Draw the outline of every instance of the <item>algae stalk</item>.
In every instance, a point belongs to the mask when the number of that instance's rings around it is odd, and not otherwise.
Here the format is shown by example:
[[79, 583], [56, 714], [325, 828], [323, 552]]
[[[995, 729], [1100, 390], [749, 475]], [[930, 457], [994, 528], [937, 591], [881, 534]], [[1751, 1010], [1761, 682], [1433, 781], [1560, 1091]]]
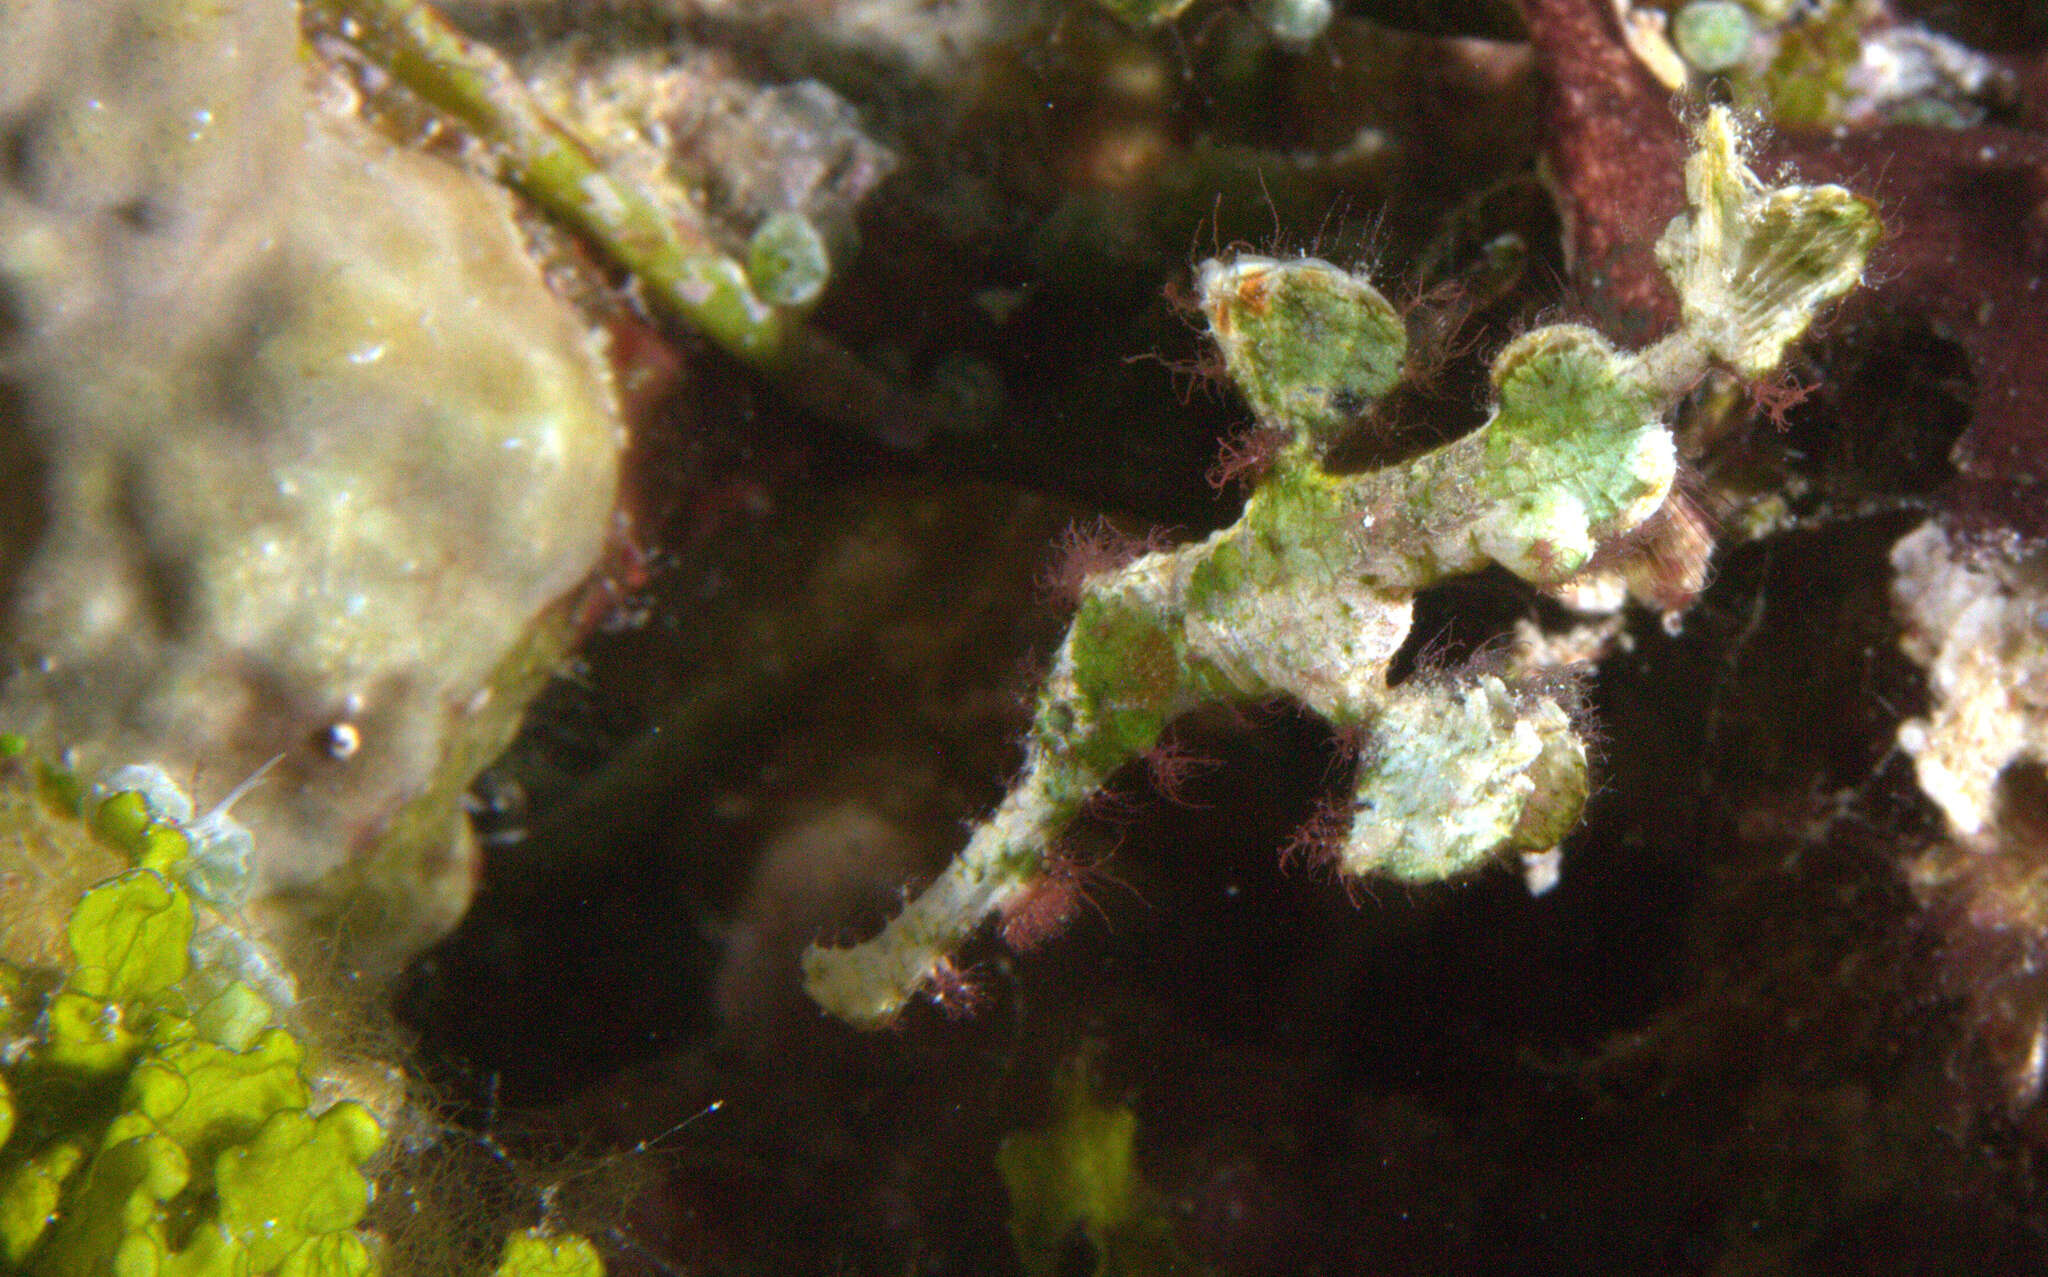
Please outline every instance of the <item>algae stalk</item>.
[[489, 149], [499, 176], [636, 278], [650, 306], [698, 331], [720, 348], [769, 378], [799, 404], [823, 418], [902, 446], [919, 442], [937, 422], [942, 412], [922, 397], [897, 389], [833, 340], [804, 323], [794, 310], [773, 305], [759, 294], [745, 267], [666, 215], [652, 200], [608, 171], [582, 140], [546, 112], [503, 59], [418, 0], [309, 0], [309, 13], [435, 109], [459, 121]]

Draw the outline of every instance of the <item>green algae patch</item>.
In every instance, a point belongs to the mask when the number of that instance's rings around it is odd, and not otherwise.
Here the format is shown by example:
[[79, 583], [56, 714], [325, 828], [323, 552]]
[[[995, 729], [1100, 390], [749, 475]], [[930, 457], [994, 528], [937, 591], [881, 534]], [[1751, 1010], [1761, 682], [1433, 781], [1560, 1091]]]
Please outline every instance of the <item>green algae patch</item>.
[[277, 1268], [299, 1248], [324, 1236], [350, 1231], [360, 1220], [370, 1201], [370, 1186], [357, 1169], [382, 1144], [382, 1132], [374, 1118], [359, 1105], [336, 1105], [315, 1119], [302, 1110], [285, 1110], [271, 1116], [249, 1142], [224, 1150], [216, 1167], [220, 1227], [228, 1237], [245, 1248], [251, 1264], [260, 1272]]
[[83, 1077], [114, 1074], [126, 1067], [143, 1044], [143, 1037], [127, 1023], [128, 1016], [122, 1007], [72, 990], [55, 993], [48, 1003], [42, 1063]]
[[1031, 1277], [1045, 1277], [1072, 1270], [1064, 1266], [1072, 1238], [1078, 1233], [1094, 1252], [1096, 1277], [1113, 1277], [1196, 1272], [1181, 1254], [1169, 1220], [1140, 1177], [1136, 1162], [1137, 1116], [1128, 1106], [1106, 1102], [1095, 1095], [1084, 1063], [1066, 1065], [1056, 1083], [1056, 1115], [1048, 1126], [1009, 1134], [1001, 1144], [995, 1161], [1011, 1201], [1010, 1231], [1022, 1269]]
[[14, 1164], [0, 1179], [0, 1262], [17, 1269], [31, 1254], [56, 1216], [64, 1185], [85, 1158], [84, 1149], [74, 1142], [57, 1142]]
[[493, 1271], [493, 1277], [602, 1277], [604, 1270], [602, 1262], [594, 1247], [583, 1237], [571, 1235], [550, 1235], [538, 1230], [525, 1230], [508, 1236], [499, 1266]]
[[183, 980], [189, 968], [188, 948], [194, 924], [191, 900], [151, 870], [137, 870], [91, 889], [79, 903], [67, 931], [75, 963], [70, 985], [78, 993], [117, 1002], [156, 994]]
[[1360, 414], [1396, 384], [1407, 349], [1406, 329], [1395, 307], [1363, 276], [1315, 259], [1289, 261], [1246, 255], [1204, 264], [1198, 281], [1214, 337], [1233, 381], [1263, 423], [1281, 429], [1291, 438], [1319, 448], [1336, 441]]
[[[206, 1161], [223, 1149], [247, 1140], [263, 1122], [279, 1112], [306, 1109], [312, 1097], [303, 1073], [304, 1050], [290, 1034], [274, 1029], [246, 1050], [231, 1050], [195, 1037], [165, 1042], [129, 1074], [126, 1099], [131, 1108], [149, 1118], [158, 1129]], [[171, 1036], [171, 1028], [159, 1029], [159, 1038]]]
[[91, 1272], [233, 1277], [320, 1272], [367, 1274], [375, 1270], [365, 1243], [351, 1235], [373, 1193], [361, 1166], [383, 1141], [376, 1119], [358, 1105], [342, 1102], [315, 1116], [302, 1043], [284, 1027], [248, 1034], [249, 1007], [229, 1021], [240, 1027], [230, 1044], [211, 1040], [184, 1014], [193, 967], [194, 904], [182, 888], [151, 870], [132, 870], [91, 889], [80, 899], [67, 928], [76, 965], [63, 975], [25, 1049], [0, 1072], [8, 1097], [8, 1139], [0, 1153], [0, 1260], [31, 1277], [62, 1277]]
[[[168, 830], [187, 851], [151, 868], [122, 868], [70, 893], [63, 918], [40, 918], [25, 907], [58, 908], [54, 892], [8, 902], [7, 951], [0, 959], [0, 1020], [10, 1048], [0, 1060], [0, 1271], [31, 1277], [74, 1277], [95, 1273], [183, 1277], [371, 1277], [379, 1271], [379, 1239], [361, 1227], [376, 1190], [366, 1166], [385, 1145], [384, 1127], [363, 1103], [332, 1098], [333, 1080], [315, 1086], [291, 981], [278, 973], [274, 956], [198, 893], [188, 880], [206, 869], [188, 846], [235, 839], [221, 809], [195, 818], [188, 798], [155, 767], [121, 767], [95, 785], [76, 780], [70, 817], [35, 796], [46, 770], [17, 759], [0, 762], [0, 868], [17, 878], [31, 869], [60, 884], [106, 866], [112, 847], [144, 858], [173, 843], [148, 834]], [[559, 1248], [588, 1260], [576, 1277], [603, 1272], [595, 1251], [564, 1237]], [[14, 945], [16, 931], [62, 937]]]

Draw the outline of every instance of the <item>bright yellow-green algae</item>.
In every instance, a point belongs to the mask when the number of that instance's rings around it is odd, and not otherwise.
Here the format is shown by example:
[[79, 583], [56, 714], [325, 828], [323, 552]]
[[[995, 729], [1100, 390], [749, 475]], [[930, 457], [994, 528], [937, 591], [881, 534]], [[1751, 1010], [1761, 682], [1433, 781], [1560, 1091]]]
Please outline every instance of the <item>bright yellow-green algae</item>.
[[1663, 507], [1676, 475], [1675, 446], [1662, 417], [1713, 366], [1758, 378], [1776, 366], [1819, 309], [1856, 285], [1880, 227], [1869, 205], [1836, 186], [1765, 188], [1742, 160], [1729, 114], [1717, 108], [1704, 120], [1686, 175], [1690, 209], [1665, 231], [1658, 256], [1681, 293], [1684, 327], [1643, 352], [1619, 352], [1592, 329], [1562, 324], [1514, 340], [1494, 361], [1495, 413], [1481, 429], [1411, 461], [1358, 475], [1323, 467], [1323, 450], [1398, 378], [1406, 335], [1392, 307], [1366, 279], [1321, 261], [1242, 257], [1201, 267], [1201, 301], [1228, 370], [1279, 447], [1238, 522], [1205, 540], [1092, 576], [1040, 697], [1020, 779], [948, 868], [871, 941], [846, 948], [813, 946], [804, 957], [808, 990], [825, 1009], [859, 1026], [886, 1024], [982, 923], [1032, 888], [1060, 834], [1113, 772], [1151, 747], [1174, 717], [1201, 705], [1289, 697], [1362, 740], [1349, 828], [1333, 858], [1341, 872], [1426, 883], [1467, 872], [1505, 851], [1553, 847], [1575, 823], [1587, 789], [1585, 745], [1556, 699], [1489, 674], [1387, 685], [1387, 666], [1407, 637], [1413, 593], [1442, 579], [1496, 563], [1542, 588], [1564, 588], [1591, 568], [1598, 550], [1642, 526]]
[[[202, 943], [236, 922], [189, 892], [197, 846], [218, 834], [213, 812], [196, 818], [182, 793], [153, 782], [148, 792], [78, 784], [66, 771], [23, 762], [19, 736], [0, 740], [0, 879], [41, 878], [50, 889], [0, 900], [8, 921], [0, 958], [0, 1269], [36, 1277], [105, 1273], [192, 1277], [370, 1277], [380, 1271], [378, 1239], [359, 1228], [375, 1191], [365, 1167], [386, 1143], [383, 1124], [364, 1103], [332, 1097], [333, 1078], [316, 1086], [308, 1072], [308, 1048], [293, 1021], [289, 982], [268, 981], [274, 1001], [244, 980], [262, 946], [243, 935], [237, 944]], [[527, 1230], [509, 1236], [494, 1277], [602, 1277], [603, 1262], [585, 1238]], [[124, 864], [64, 905], [62, 884]]]
[[494, 1272], [494, 1277], [602, 1277], [604, 1270], [601, 1258], [587, 1239], [574, 1235], [552, 1235], [536, 1229], [517, 1232], [508, 1237], [499, 1267]]
[[996, 1161], [1011, 1203], [1010, 1230], [1022, 1268], [1029, 1277], [1045, 1277], [1065, 1271], [1070, 1241], [1077, 1229], [1093, 1250], [1097, 1277], [1204, 1273], [1190, 1263], [1177, 1244], [1171, 1218], [1143, 1181], [1136, 1162], [1137, 1116], [1130, 1107], [1101, 1098], [1084, 1056], [1063, 1066], [1054, 1082], [1055, 1116], [1046, 1126], [1012, 1133], [1001, 1142]]
[[[26, 794], [26, 766], [16, 761], [0, 837], [7, 838], [9, 876], [37, 872], [58, 883], [103, 866], [93, 839], [131, 865], [83, 890], [62, 920], [62, 959], [37, 961], [34, 942], [7, 945], [7, 1047], [0, 1082], [10, 1098], [0, 1132], [0, 1262], [10, 1271], [55, 1277], [94, 1272], [183, 1274], [372, 1273], [371, 1251], [355, 1231], [372, 1193], [361, 1166], [383, 1143], [379, 1123], [363, 1106], [345, 1100], [316, 1108], [304, 1047], [276, 1006], [230, 971], [194, 958], [228, 951], [194, 944], [196, 934], [230, 924], [194, 899], [183, 884], [193, 866], [188, 826], [151, 811], [148, 795], [45, 784]], [[32, 935], [55, 920], [27, 916], [25, 906], [56, 901], [7, 900], [9, 925]]]

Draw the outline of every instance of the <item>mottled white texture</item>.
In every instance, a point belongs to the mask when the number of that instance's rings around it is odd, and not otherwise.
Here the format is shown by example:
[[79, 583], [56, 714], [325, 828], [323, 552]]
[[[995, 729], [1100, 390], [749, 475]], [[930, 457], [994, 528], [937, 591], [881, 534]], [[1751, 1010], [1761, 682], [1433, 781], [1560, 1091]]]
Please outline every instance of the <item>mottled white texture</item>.
[[1584, 791], [1586, 767], [1584, 747], [1563, 710], [1551, 700], [1517, 696], [1497, 677], [1486, 675], [1468, 684], [1410, 683], [1388, 697], [1359, 765], [1352, 827], [1338, 855], [1344, 873], [1356, 876], [1383, 874], [1400, 881], [1435, 882], [1469, 870], [1493, 858], [1526, 820], [1532, 801], [1561, 802], [1575, 818]]
[[1994, 822], [1999, 775], [2015, 761], [2048, 762], [2048, 554], [2008, 558], [1989, 551], [1976, 559], [1956, 549], [1936, 524], [1930, 521], [1900, 540], [1892, 550], [1894, 602], [1905, 630], [1900, 643], [1908, 656], [1926, 668], [1931, 704], [1928, 716], [1909, 720], [1899, 728], [1900, 747], [1913, 758], [1920, 787], [1945, 813], [1955, 834], [1969, 840], [1988, 834]]

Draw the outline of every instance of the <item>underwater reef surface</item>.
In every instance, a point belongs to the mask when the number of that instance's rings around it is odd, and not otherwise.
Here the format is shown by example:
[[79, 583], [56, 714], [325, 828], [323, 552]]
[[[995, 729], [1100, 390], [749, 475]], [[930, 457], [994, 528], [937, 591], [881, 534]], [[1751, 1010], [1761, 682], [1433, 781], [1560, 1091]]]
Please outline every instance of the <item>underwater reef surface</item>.
[[[388, 37], [351, 39], [347, 3], [322, 3], [301, 44], [283, 5], [227, 7], [252, 34], [193, 72], [225, 127], [296, 133], [270, 155], [261, 199], [160, 217], [132, 194], [229, 151], [160, 143], [125, 199], [44, 208], [36, 175], [99, 134], [64, 121], [61, 76], [0, 74], [19, 142], [0, 212], [33, 231], [0, 239], [33, 323], [9, 319], [4, 410], [12, 421], [85, 419], [73, 468], [45, 462], [55, 427], [21, 430], [10, 482], [73, 472], [120, 533], [72, 532], [103, 558], [56, 558], [63, 504], [30, 500], [6, 542], [10, 635], [182, 634], [194, 644], [71, 682], [24, 657], [0, 726], [107, 752], [90, 765], [156, 760], [194, 785], [201, 806], [285, 750], [238, 805], [262, 876], [276, 807], [329, 802], [394, 739], [307, 692], [266, 721], [283, 742], [121, 736], [182, 669], [215, 670], [224, 640], [202, 622], [271, 619], [288, 669], [326, 614], [191, 530], [232, 526], [151, 495], [179, 476], [178, 492], [219, 493], [135, 421], [238, 421], [243, 397], [380, 423], [497, 363], [464, 346], [339, 407], [264, 380], [290, 352], [321, 368], [323, 344], [290, 323], [246, 321], [233, 341], [200, 320], [191, 364], [118, 396], [88, 373], [173, 357], [158, 340], [180, 293], [140, 291], [119, 308], [42, 301], [127, 277], [104, 263], [221, 227], [225, 245], [310, 172], [338, 193], [314, 245], [214, 253], [194, 285], [242, 298], [240, 280], [360, 247], [384, 223], [338, 198], [362, 171], [454, 189], [525, 281], [519, 306], [475, 280], [450, 283], [502, 359], [503, 343], [558, 352], [568, 386], [596, 387], [583, 475], [574, 494], [456, 451], [444, 470], [364, 442], [432, 495], [361, 479], [379, 511], [422, 509], [443, 605], [387, 612], [363, 651], [545, 685], [506, 751], [484, 765], [510, 724], [425, 751], [459, 766], [406, 774], [474, 842], [475, 903], [390, 987], [407, 1050], [384, 1054], [428, 1102], [404, 1128], [413, 1169], [384, 1179], [364, 1226], [489, 1213], [487, 1261], [509, 1223], [590, 1236], [614, 1273], [2048, 1272], [2048, 784], [2043, 784], [2040, 184], [2048, 39], [2038, 13], [1900, 1], [914, 5], [897, 0], [476, 0], [442, 7], [437, 72], [478, 71], [497, 116], [443, 105]], [[1156, 737], [1066, 812], [1032, 908], [957, 938], [878, 1033], [835, 1022], [804, 994], [805, 948], [869, 941], [1016, 783], [1088, 582], [1166, 559], [1245, 520], [1276, 465], [1267, 407], [1213, 346], [1200, 266], [1313, 258], [1370, 280], [1406, 342], [1368, 405], [1345, 397], [1317, 465], [1337, 481], [1412, 471], [1513, 432], [1483, 427], [1503, 348], [1561, 324], [1580, 349], [1642, 350], [1691, 322], [1657, 246], [1685, 199], [1697, 126], [1716, 103], [1734, 106], [1764, 191], [1837, 183], [1870, 206], [1885, 229], [1856, 285], [1776, 366], [1720, 354], [1639, 423], [1670, 442], [1663, 513], [1550, 580], [1556, 547], [1451, 576], [1401, 599], [1406, 634], [1372, 673], [1387, 690], [1499, 687], [1554, 707], [1583, 746], [1584, 812], [1553, 849], [1503, 839], [1505, 851], [1428, 886], [1320, 867], [1360, 817], [1356, 778], [1391, 773], [1370, 717], [1333, 724], [1315, 686], [1180, 705]], [[584, 194], [620, 191], [661, 212], [692, 266], [664, 280], [617, 234], [632, 218], [565, 207], [506, 160], [577, 135]], [[57, 65], [55, 50], [184, 38], [29, 6], [24, 67]], [[239, 122], [217, 100], [290, 98], [278, 60], [304, 50], [318, 92]], [[426, 282], [374, 297], [335, 291], [324, 324], [426, 304]], [[535, 537], [515, 591], [469, 557]], [[467, 893], [427, 874], [413, 917], [445, 919]], [[349, 817], [350, 839], [314, 841], [339, 864], [392, 804]], [[120, 340], [57, 342], [65, 315], [96, 320]], [[470, 586], [498, 601], [490, 626], [462, 607]], [[1367, 511], [1334, 543], [1368, 557]], [[1249, 616], [1294, 652], [1278, 612]]]

